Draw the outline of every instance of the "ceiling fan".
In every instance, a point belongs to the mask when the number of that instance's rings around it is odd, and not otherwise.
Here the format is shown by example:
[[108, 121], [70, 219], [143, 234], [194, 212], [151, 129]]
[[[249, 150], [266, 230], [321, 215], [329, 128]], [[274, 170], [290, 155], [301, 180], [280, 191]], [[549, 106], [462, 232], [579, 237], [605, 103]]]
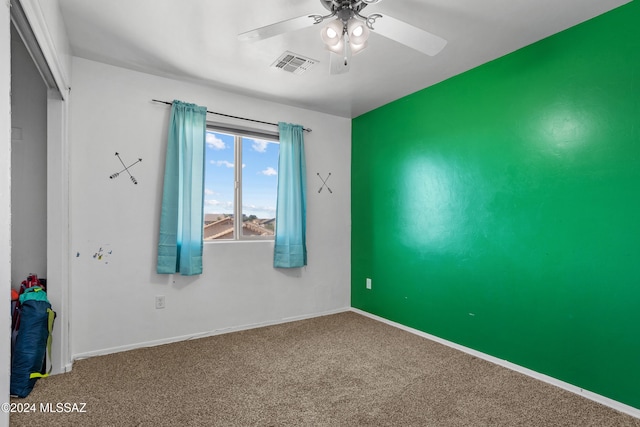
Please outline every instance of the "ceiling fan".
[[359, 53], [366, 47], [370, 31], [374, 31], [379, 34], [430, 56], [438, 54], [446, 45], [447, 41], [438, 36], [386, 15], [375, 13], [367, 15], [362, 13], [367, 6], [381, 2], [383, 0], [320, 0], [321, 5], [331, 13], [324, 15], [307, 15], [282, 21], [242, 33], [237, 37], [242, 41], [253, 41], [266, 39], [281, 34], [298, 30], [328, 21], [328, 25], [321, 30], [321, 35], [326, 47], [330, 52], [331, 74], [337, 74], [347, 72], [350, 67], [352, 55]]

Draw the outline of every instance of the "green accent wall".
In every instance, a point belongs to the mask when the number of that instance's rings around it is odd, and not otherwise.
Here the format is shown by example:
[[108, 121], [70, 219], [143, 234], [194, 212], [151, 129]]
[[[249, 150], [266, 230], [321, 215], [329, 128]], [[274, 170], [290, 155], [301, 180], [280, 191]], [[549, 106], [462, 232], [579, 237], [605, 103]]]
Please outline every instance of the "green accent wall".
[[[550, 376], [640, 409], [640, 130], [640, 2], [636, 1], [352, 120], [352, 306]], [[365, 278], [372, 278], [372, 290], [365, 289]]]

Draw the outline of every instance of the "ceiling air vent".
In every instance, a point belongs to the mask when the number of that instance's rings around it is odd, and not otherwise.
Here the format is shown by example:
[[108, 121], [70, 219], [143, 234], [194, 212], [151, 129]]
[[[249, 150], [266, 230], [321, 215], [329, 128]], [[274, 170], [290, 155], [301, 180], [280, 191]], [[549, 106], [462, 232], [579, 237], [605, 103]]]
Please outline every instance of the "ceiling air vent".
[[293, 53], [289, 51], [285, 51], [272, 65], [274, 67], [279, 68], [285, 71], [293, 73], [299, 75], [310, 69], [314, 65], [319, 61], [312, 59]]

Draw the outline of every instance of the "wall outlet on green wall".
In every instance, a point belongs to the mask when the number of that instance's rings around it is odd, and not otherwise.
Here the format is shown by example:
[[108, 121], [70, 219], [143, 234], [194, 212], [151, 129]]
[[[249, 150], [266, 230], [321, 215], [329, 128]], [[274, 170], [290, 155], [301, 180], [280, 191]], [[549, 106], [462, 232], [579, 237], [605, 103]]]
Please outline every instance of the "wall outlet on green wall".
[[366, 278], [366, 289], [372, 289], [372, 282], [370, 278]]

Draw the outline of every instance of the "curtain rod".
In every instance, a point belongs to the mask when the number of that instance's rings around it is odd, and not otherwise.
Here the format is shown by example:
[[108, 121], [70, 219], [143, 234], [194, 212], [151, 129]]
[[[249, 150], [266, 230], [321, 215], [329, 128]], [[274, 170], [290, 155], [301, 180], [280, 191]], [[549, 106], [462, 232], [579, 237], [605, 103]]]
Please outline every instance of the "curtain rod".
[[[226, 117], [236, 119], [248, 121], [258, 123], [274, 126], [278, 126], [278, 124], [269, 122], [261, 121], [253, 119], [245, 118], [226, 114], [222, 113], [219, 113], [207, 110], [207, 113]], [[153, 99], [151, 100], [154, 102], [162, 103], [164, 104], [171, 105], [174, 103], [170, 102]], [[303, 130], [307, 132], [311, 132], [313, 130], [306, 128], [303, 127]]]

